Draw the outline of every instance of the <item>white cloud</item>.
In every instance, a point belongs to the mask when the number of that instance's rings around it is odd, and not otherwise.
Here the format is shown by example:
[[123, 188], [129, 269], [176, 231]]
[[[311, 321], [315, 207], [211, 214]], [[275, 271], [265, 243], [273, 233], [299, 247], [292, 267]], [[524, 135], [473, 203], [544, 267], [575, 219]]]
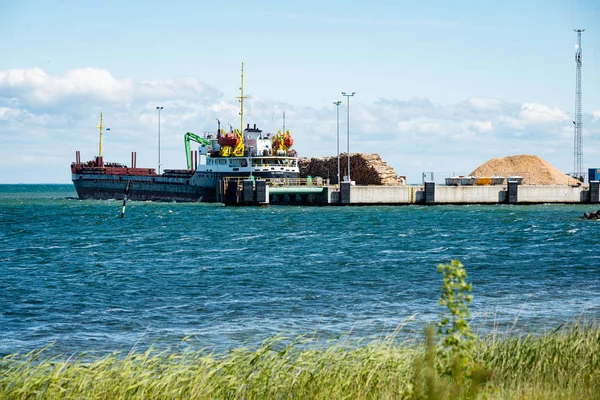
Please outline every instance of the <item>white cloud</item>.
[[499, 99], [491, 98], [469, 98], [466, 102], [472, 107], [477, 110], [488, 111], [498, 111], [502, 109], [506, 104], [506, 103]]
[[[112, 129], [104, 137], [104, 153], [111, 161], [128, 162], [131, 151], [138, 151], [138, 165], [156, 166], [158, 117], [155, 107], [161, 105], [165, 107], [161, 114], [161, 161], [166, 168], [184, 168], [182, 136], [188, 130], [199, 134], [215, 130], [218, 117], [224, 129], [239, 126], [239, 104], [236, 98], [227, 99], [217, 90], [193, 76], [179, 77], [161, 81], [141, 81], [114, 78], [107, 70], [91, 68], [73, 70], [59, 76], [50, 75], [38, 68], [0, 72], [0, 183], [24, 181], [41, 182], [68, 182], [70, 178], [68, 167], [76, 150], [81, 150], [83, 158], [91, 158], [97, 150], [99, 112], [104, 111], [104, 123]], [[447, 105], [434, 104], [425, 97], [406, 100], [382, 99], [370, 104], [353, 101], [350, 112], [350, 147], [352, 152], [378, 153], [401, 174], [409, 176], [409, 182], [418, 180], [422, 171], [448, 171], [467, 173], [489, 158], [521, 153], [538, 154], [552, 164], [566, 170], [572, 166], [572, 125], [567, 113], [559, 108], [537, 103], [516, 104], [493, 98], [478, 97]], [[286, 125], [295, 137], [295, 148], [301, 156], [335, 155], [336, 145], [336, 109], [327, 105], [308, 107], [264, 99], [258, 93], [247, 100], [245, 122], [257, 125], [270, 133], [282, 128], [282, 113], [286, 112]], [[600, 111], [586, 115], [585, 148], [600, 147]], [[346, 109], [340, 105], [340, 149], [346, 150]], [[25, 162], [24, 145], [29, 157], [39, 157], [36, 162]]]
[[119, 81], [113, 78], [109, 72], [105, 70], [91, 68], [71, 70], [61, 77], [50, 76], [38, 67], [25, 70], [11, 70], [0, 73], [0, 87], [29, 105], [33, 107], [38, 106], [48, 106], [60, 103], [63, 99], [76, 97], [101, 99], [109, 101], [126, 101], [130, 98], [132, 91], [131, 84], [128, 80]]
[[396, 123], [397, 127], [398, 132], [412, 132], [416, 130], [416, 125], [414, 121], [400, 121]]
[[534, 123], [545, 123], [560, 122], [568, 120], [568, 115], [557, 107], [551, 108], [545, 105], [534, 103], [524, 103], [521, 108], [521, 117], [526, 121]]
[[477, 131], [483, 133], [487, 132], [491, 132], [493, 129], [493, 125], [491, 121], [473, 121], [472, 124], [473, 128]]
[[5, 121], [15, 120], [21, 115], [21, 111], [18, 109], [11, 108], [7, 107], [0, 107], [0, 120], [7, 120]]
[[84, 68], [71, 70], [61, 76], [51, 76], [39, 68], [0, 71], [0, 99], [26, 104], [27, 108], [34, 109], [42, 108], [51, 109], [67, 106], [73, 108], [82, 106], [101, 105], [125, 105], [153, 101], [196, 101], [200, 99], [217, 99], [222, 96], [218, 91], [205, 84], [195, 77], [182, 76], [166, 81], [133, 81], [129, 79], [115, 79], [108, 70], [93, 68]]
[[526, 126], [526, 121], [518, 117], [517, 117], [510, 115], [503, 115], [499, 116], [499, 121], [504, 124], [510, 129], [517, 130], [523, 130]]

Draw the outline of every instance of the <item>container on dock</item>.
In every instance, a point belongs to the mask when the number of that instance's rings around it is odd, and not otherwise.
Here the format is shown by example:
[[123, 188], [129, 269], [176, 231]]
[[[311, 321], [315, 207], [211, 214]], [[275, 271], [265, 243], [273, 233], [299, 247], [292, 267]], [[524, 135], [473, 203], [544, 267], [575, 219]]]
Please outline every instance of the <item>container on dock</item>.
[[589, 168], [588, 171], [588, 182], [600, 180], [600, 168]]
[[477, 177], [475, 183], [475, 185], [491, 185], [491, 178], [489, 177]]
[[462, 177], [456, 176], [452, 177], [445, 178], [445, 184], [448, 186], [459, 186], [461, 183]]
[[494, 185], [500, 185], [504, 184], [505, 178], [506, 177], [498, 176], [492, 176], [491, 179], [491, 184]]
[[470, 176], [466, 176], [461, 179], [461, 184], [464, 186], [470, 186], [474, 185], [477, 179], [476, 177]]
[[519, 176], [509, 176], [508, 178], [508, 182], [512, 183], [515, 182], [520, 185], [521, 183], [522, 185], [523, 177]]

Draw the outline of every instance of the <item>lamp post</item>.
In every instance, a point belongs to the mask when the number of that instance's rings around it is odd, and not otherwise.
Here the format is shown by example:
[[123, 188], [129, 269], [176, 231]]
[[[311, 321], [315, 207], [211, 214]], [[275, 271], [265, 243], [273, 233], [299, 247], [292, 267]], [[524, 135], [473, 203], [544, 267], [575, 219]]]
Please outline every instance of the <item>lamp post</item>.
[[354, 96], [356, 92], [352, 92], [351, 94], [347, 94], [346, 92], [342, 92], [342, 95], [347, 97], [347, 145], [348, 169], [347, 167], [348, 172], [347, 179], [348, 177], [348, 182], [351, 182], [350, 175], [350, 158], [349, 137], [349, 98]]
[[161, 144], [160, 137], [160, 118], [161, 110], [165, 107], [159, 106], [157, 106], [156, 109], [158, 113], [158, 174], [162, 173], [161, 172], [161, 159], [160, 142]]
[[341, 101], [337, 101], [332, 103], [336, 106], [336, 114], [337, 136], [337, 183], [339, 186], [341, 181], [340, 176], [340, 159], [339, 138], [339, 106], [341, 103]]

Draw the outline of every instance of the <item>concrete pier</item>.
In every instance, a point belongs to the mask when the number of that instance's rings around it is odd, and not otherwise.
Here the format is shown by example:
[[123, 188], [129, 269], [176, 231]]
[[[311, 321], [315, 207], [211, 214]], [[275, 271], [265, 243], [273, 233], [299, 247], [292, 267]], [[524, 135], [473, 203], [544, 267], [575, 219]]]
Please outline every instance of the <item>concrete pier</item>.
[[265, 205], [270, 204], [293, 205], [433, 205], [504, 204], [542, 204], [546, 203], [569, 204], [600, 204], [600, 182], [596, 181], [584, 186], [550, 185], [523, 185], [518, 182], [510, 181], [503, 185], [446, 186], [428, 182], [415, 186], [361, 186], [343, 183], [339, 186], [326, 184], [318, 185], [309, 184], [293, 185], [270, 185], [268, 181], [246, 180], [241, 183], [230, 183], [225, 185], [227, 193], [223, 196], [225, 205]]

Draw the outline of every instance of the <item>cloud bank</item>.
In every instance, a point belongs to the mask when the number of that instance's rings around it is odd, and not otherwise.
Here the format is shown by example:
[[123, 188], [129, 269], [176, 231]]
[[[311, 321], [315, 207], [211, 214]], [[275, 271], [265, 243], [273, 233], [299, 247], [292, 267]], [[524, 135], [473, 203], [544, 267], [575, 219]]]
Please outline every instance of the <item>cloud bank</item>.
[[[164, 106], [161, 116], [161, 160], [165, 168], [183, 168], [185, 163], [182, 139], [184, 133], [190, 131], [200, 134], [215, 130], [217, 118], [225, 126], [239, 127], [239, 102], [234, 98], [225, 98], [222, 92], [194, 76], [179, 76], [165, 81], [140, 81], [114, 78], [108, 70], [94, 68], [74, 69], [60, 76], [50, 75], [40, 68], [0, 70], [0, 183], [70, 182], [69, 167], [76, 150], [81, 150], [83, 158], [91, 158], [97, 153], [99, 113], [104, 112], [104, 124], [112, 129], [104, 138], [105, 159], [127, 163], [133, 150], [138, 152], [138, 166], [156, 166], [158, 117], [155, 106]], [[457, 104], [437, 104], [425, 97], [409, 99], [381, 99], [371, 104], [361, 103], [359, 95], [350, 101], [350, 152], [378, 153], [402, 175], [407, 175], [409, 182], [420, 182], [422, 172], [435, 172], [440, 176], [455, 173], [466, 174], [490, 158], [519, 154], [537, 154], [566, 173], [572, 169], [573, 139], [572, 112], [553, 105], [529, 102], [517, 104], [494, 98], [469, 98]], [[261, 98], [259, 93], [247, 99], [245, 121], [272, 132], [282, 128], [284, 111], [286, 124], [296, 139], [296, 149], [301, 156], [330, 156], [336, 153], [336, 111], [334, 105], [307, 107]], [[600, 111], [584, 114], [584, 166], [594, 167], [585, 160], [597, 160], [600, 141]], [[346, 102], [340, 106], [340, 149], [347, 149]]]

